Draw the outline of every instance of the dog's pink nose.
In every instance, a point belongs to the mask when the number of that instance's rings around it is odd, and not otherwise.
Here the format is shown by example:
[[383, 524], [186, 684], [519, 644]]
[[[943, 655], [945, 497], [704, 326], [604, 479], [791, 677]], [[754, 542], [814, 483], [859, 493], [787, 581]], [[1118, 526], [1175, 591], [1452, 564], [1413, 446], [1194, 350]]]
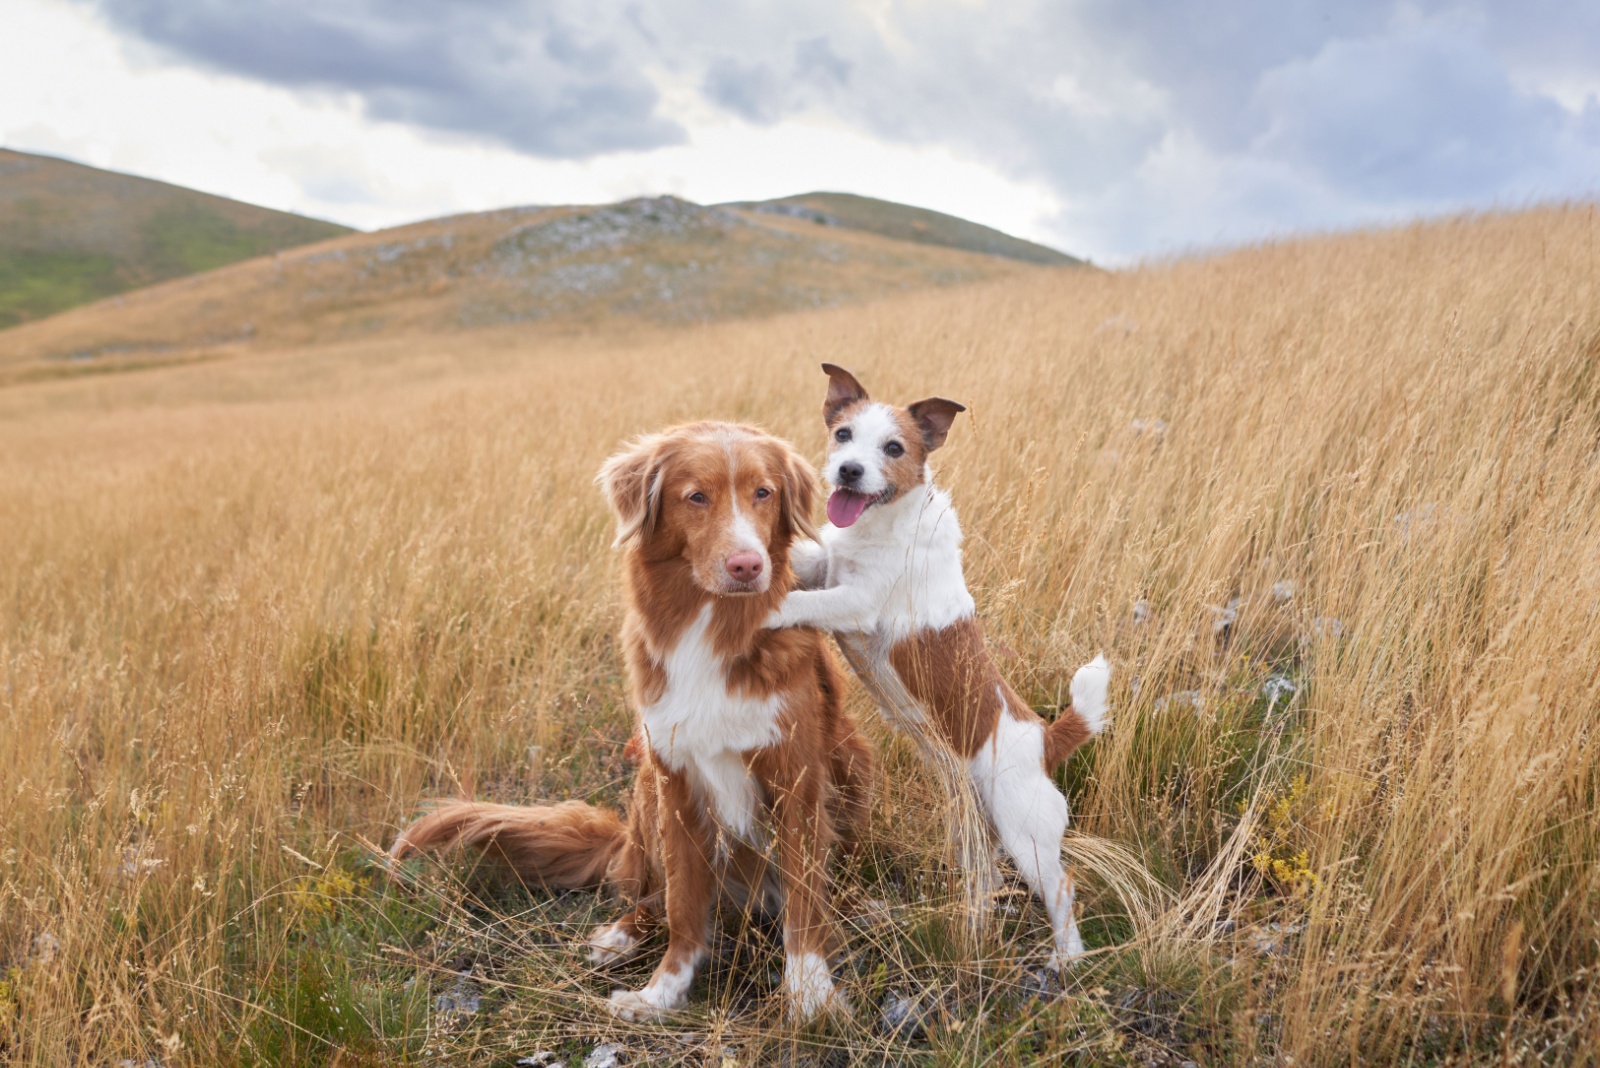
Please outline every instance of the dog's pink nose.
[[731, 554], [725, 561], [725, 569], [730, 576], [738, 582], [751, 582], [761, 574], [764, 565], [760, 553], [748, 549]]

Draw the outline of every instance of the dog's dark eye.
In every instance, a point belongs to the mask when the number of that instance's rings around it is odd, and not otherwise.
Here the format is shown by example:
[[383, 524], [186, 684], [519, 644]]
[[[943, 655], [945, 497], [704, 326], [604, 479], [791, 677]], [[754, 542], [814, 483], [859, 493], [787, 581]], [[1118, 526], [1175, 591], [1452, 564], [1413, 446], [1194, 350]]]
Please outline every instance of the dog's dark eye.
[[699, 505], [705, 505], [709, 503], [706, 495], [702, 492], [696, 491], [688, 497], [689, 502]]
[[887, 455], [893, 458], [897, 458], [903, 455], [904, 449], [900, 443], [892, 441], [884, 445], [884, 450]]
[[770, 497], [772, 491], [766, 487], [762, 487], [757, 490], [754, 497], [758, 500], [763, 500]]
[[852, 438], [851, 430], [847, 427], [842, 427], [835, 432], [835, 440], [842, 443], [849, 442]]

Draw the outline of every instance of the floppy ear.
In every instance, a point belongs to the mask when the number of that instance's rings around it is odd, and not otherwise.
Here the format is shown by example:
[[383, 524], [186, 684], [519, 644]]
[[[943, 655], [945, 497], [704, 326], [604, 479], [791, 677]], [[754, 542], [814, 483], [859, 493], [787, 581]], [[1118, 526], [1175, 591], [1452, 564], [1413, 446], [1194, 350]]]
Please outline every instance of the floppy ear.
[[660, 514], [664, 452], [660, 435], [653, 435], [637, 439], [605, 462], [597, 479], [617, 519], [618, 528], [613, 547], [622, 547], [635, 538], [652, 532]]
[[869, 399], [867, 392], [860, 384], [851, 372], [830, 363], [822, 363], [822, 368], [829, 377], [829, 387], [823, 408], [825, 423], [831, 426], [840, 412], [858, 401]]
[[944, 443], [955, 416], [966, 409], [963, 405], [947, 399], [935, 397], [916, 402], [908, 406], [908, 411], [916, 421], [921, 431], [925, 448], [930, 452], [938, 448]]
[[812, 519], [817, 494], [817, 475], [810, 463], [793, 448], [784, 444], [782, 461], [783, 480], [782, 519], [792, 537], [797, 535], [817, 541], [819, 533]]

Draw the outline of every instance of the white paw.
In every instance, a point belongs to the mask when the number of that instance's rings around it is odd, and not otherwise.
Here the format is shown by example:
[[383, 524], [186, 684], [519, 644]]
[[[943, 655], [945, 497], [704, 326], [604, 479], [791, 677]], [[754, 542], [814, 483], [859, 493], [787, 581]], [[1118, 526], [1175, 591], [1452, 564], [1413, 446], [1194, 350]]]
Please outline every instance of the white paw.
[[611, 995], [609, 1006], [613, 1014], [626, 1021], [639, 1022], [655, 1020], [686, 1005], [697, 965], [705, 957], [704, 950], [696, 952], [679, 962], [679, 967], [668, 969], [663, 962], [647, 985], [638, 991], [617, 990]]
[[798, 1023], [809, 1022], [825, 1011], [840, 1015], [850, 1015], [849, 1004], [835, 987], [826, 959], [818, 954], [807, 952], [788, 956], [785, 966], [785, 986], [788, 997], [787, 1008], [789, 1018]]
[[771, 610], [763, 623], [764, 629], [783, 629], [789, 625], [781, 609]]
[[606, 967], [625, 961], [634, 955], [639, 945], [639, 940], [623, 929], [620, 925], [614, 923], [599, 927], [594, 931], [589, 940], [588, 961], [596, 967]]
[[650, 985], [639, 991], [615, 990], [609, 1000], [609, 1008], [613, 1015], [624, 1021], [638, 1023], [660, 1020], [668, 1013], [682, 1007], [686, 1002], [686, 998], [680, 998], [671, 1003], [657, 999], [658, 995]]
[[1047, 965], [1050, 969], [1060, 972], [1085, 955], [1086, 950], [1075, 923], [1068, 931], [1063, 941], [1051, 955]]

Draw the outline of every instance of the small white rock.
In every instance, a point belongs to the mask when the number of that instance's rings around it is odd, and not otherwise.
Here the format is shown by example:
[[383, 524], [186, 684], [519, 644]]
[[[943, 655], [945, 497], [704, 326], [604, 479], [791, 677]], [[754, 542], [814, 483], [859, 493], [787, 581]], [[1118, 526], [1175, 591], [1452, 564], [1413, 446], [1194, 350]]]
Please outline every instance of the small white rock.
[[1343, 636], [1345, 632], [1344, 626], [1340, 620], [1334, 617], [1317, 617], [1311, 621], [1310, 627], [1313, 636], [1318, 638], [1325, 637], [1338, 638]]
[[1261, 691], [1262, 695], [1269, 699], [1269, 703], [1274, 705], [1281, 700], [1292, 697], [1299, 692], [1299, 686], [1286, 676], [1274, 675], [1264, 681]]
[[1294, 597], [1295, 589], [1293, 582], [1289, 580], [1279, 580], [1272, 588], [1272, 596], [1274, 601], [1279, 604], [1285, 604]]
[[585, 1057], [582, 1068], [619, 1068], [622, 1049], [618, 1045], [608, 1043], [598, 1046]]
[[555, 1051], [547, 1050], [542, 1050], [520, 1058], [514, 1061], [516, 1068], [559, 1068], [560, 1062], [553, 1061], [556, 1056]]
[[435, 1012], [441, 1015], [472, 1015], [477, 1013], [481, 1005], [481, 995], [475, 984], [463, 976], [450, 990], [437, 996], [434, 1001]]
[[1199, 690], [1189, 690], [1176, 692], [1157, 699], [1154, 705], [1155, 710], [1159, 711], [1169, 707], [1187, 706], [1198, 712], [1203, 711], [1205, 704], [1205, 699]]
[[47, 965], [53, 962], [59, 953], [61, 946], [59, 939], [50, 932], [46, 931], [35, 936], [33, 943], [33, 962], [42, 965]]

